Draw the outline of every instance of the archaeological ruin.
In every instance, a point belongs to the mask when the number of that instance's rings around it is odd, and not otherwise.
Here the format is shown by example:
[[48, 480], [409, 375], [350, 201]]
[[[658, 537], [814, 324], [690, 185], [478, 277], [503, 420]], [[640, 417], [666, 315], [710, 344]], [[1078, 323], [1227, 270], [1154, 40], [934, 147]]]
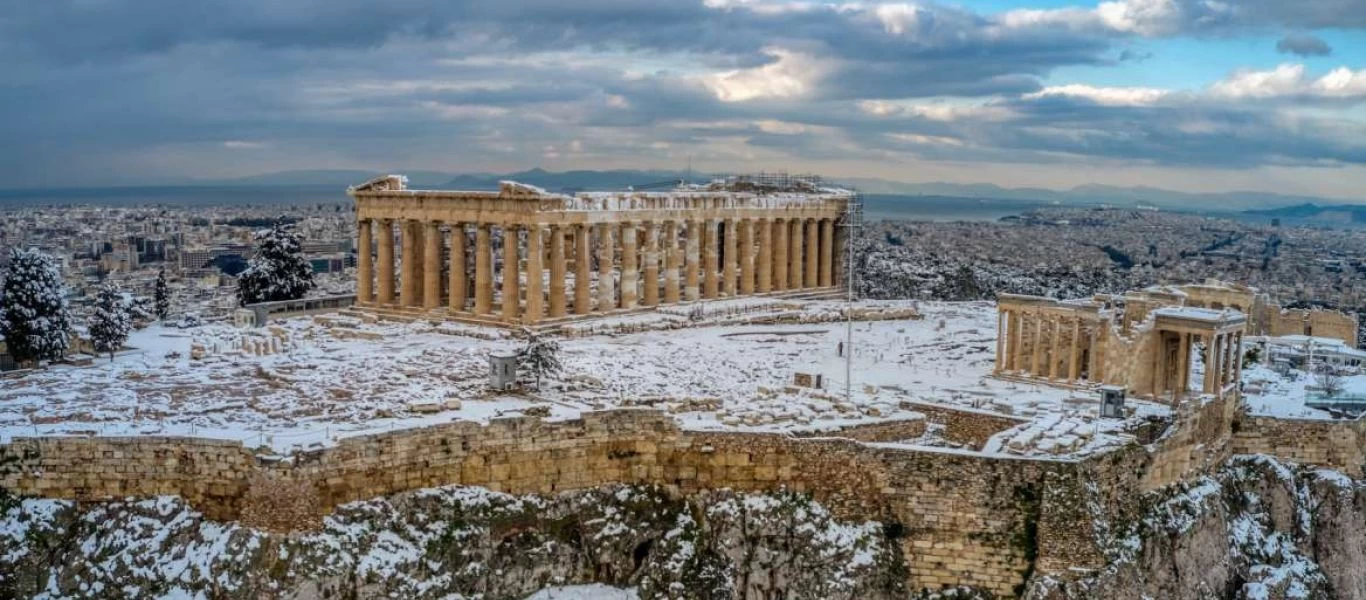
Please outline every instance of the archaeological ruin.
[[751, 295], [809, 295], [838, 290], [844, 265], [841, 223], [856, 196], [851, 191], [825, 186], [815, 177], [775, 176], [737, 177], [665, 191], [582, 192], [569, 196], [514, 182], [503, 182], [498, 191], [435, 191], [407, 189], [404, 177], [388, 174], [348, 189], [355, 202], [359, 245], [357, 306], [377, 313], [421, 315], [494, 324], [534, 324], [681, 302]]
[[[1016, 377], [1065, 385], [1106, 384], [1126, 387], [1128, 393], [1175, 404], [1192, 394], [1206, 394], [1220, 398], [1239, 389], [1243, 335], [1307, 334], [1341, 339], [1355, 346], [1357, 326], [1354, 316], [1335, 311], [1311, 309], [1283, 309], [1252, 287], [1210, 280], [1199, 284], [1154, 286], [1120, 295], [1098, 295], [1090, 299], [1060, 300], [1036, 296], [1001, 294], [998, 299], [998, 333], [994, 374], [1001, 377]], [[1192, 384], [1195, 375], [1202, 377], [1198, 387]]]

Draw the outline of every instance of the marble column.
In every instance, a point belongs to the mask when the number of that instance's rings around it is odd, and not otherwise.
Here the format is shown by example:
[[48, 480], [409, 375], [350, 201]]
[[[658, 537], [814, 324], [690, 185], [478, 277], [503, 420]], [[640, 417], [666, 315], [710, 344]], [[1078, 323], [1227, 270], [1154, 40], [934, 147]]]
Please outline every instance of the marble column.
[[1244, 354], [1242, 343], [1244, 333], [1240, 331], [1233, 334], [1233, 345], [1236, 358], [1234, 367], [1230, 382], [1234, 384], [1236, 389], [1240, 389], [1242, 367], [1242, 363]]
[[716, 220], [709, 219], [703, 221], [702, 246], [703, 288], [703, 296], [707, 299], [714, 299], [718, 297], [719, 288], [718, 273], [718, 247], [717, 232], [718, 224]]
[[511, 323], [519, 318], [520, 302], [519, 276], [518, 226], [512, 225], [504, 225], [502, 229], [503, 235], [502, 301], [502, 319]]
[[643, 305], [653, 307], [659, 304], [660, 281], [659, 276], [659, 241], [658, 222], [654, 221], [645, 222], [645, 241], [643, 278]]
[[591, 269], [590, 246], [591, 226], [586, 223], [575, 226], [574, 235], [575, 250], [574, 255], [576, 280], [575, 286], [574, 313], [580, 315], [590, 314], [593, 309], [590, 289], [591, 283]]
[[532, 224], [527, 227], [526, 280], [526, 307], [523, 319], [525, 323], [536, 323], [543, 317], [544, 299], [544, 268], [543, 227], [538, 224]]
[[357, 222], [358, 234], [357, 289], [357, 302], [362, 303], [368, 303], [372, 301], [373, 282], [373, 267], [371, 231], [372, 227], [371, 220], [365, 219]]
[[598, 299], [597, 310], [603, 312], [612, 310], [616, 307], [615, 270], [614, 260], [615, 250], [615, 223], [601, 223], [597, 225], [599, 246], [598, 251]]
[[1070, 349], [1068, 357], [1069, 362], [1068, 381], [1078, 381], [1080, 377], [1080, 336], [1081, 332], [1080, 323], [1080, 318], [1074, 318], [1072, 321], [1072, 329]]
[[738, 242], [737, 221], [733, 219], [724, 219], [722, 223], [722, 232], [723, 236], [721, 258], [721, 280], [720, 285], [721, 293], [729, 297], [737, 296], [738, 258]]
[[701, 238], [703, 227], [700, 221], [691, 219], [687, 221], [684, 288], [684, 294], [687, 301], [697, 301], [700, 297], [699, 280], [701, 269], [699, 252], [701, 248]]
[[788, 289], [798, 290], [804, 287], [803, 239], [803, 228], [801, 219], [791, 219], [789, 223]]
[[413, 231], [414, 253], [415, 258], [413, 268], [411, 272], [413, 277], [413, 294], [410, 301], [406, 301], [405, 304], [412, 307], [423, 307], [423, 295], [425, 291], [425, 281], [426, 269], [424, 264], [425, 250], [425, 231], [424, 222], [417, 220], [413, 220], [409, 222]]
[[1188, 392], [1189, 380], [1189, 354], [1190, 334], [1182, 332], [1178, 334], [1178, 349], [1177, 366], [1178, 370], [1175, 395], [1175, 400], [1179, 400]]
[[395, 272], [394, 253], [394, 233], [392, 220], [380, 218], [378, 236], [378, 303], [382, 305], [389, 305], [394, 303]]
[[674, 221], [665, 221], [663, 225], [661, 242], [664, 246], [665, 262], [665, 269], [663, 277], [664, 283], [664, 304], [677, 304], [680, 300], [679, 271], [681, 259], [678, 243], [678, 223]]
[[487, 223], [478, 223], [476, 227], [475, 258], [475, 313], [482, 315], [490, 314], [492, 310], [493, 292], [493, 273], [491, 239], [491, 226]]
[[1034, 325], [1034, 331], [1032, 361], [1030, 371], [1031, 375], [1038, 377], [1042, 375], [1041, 368], [1042, 351], [1043, 347], [1044, 337], [1043, 329], [1045, 320], [1042, 315], [1030, 315]]
[[739, 267], [739, 295], [753, 295], [755, 289], [754, 240], [754, 221], [750, 219], [743, 219], [738, 221]]
[[1011, 359], [1011, 371], [1024, 371], [1024, 342], [1026, 317], [1021, 311], [1011, 311], [1009, 318], [1010, 322], [1009, 326], [1012, 333], [1012, 339], [1010, 343], [1012, 356]]
[[1225, 384], [1232, 384], [1237, 380], [1239, 371], [1241, 370], [1241, 360], [1239, 336], [1240, 334], [1236, 332], [1231, 332], [1227, 334], [1228, 336], [1229, 356], [1227, 366], [1227, 375], [1225, 378]]
[[819, 223], [814, 219], [806, 219], [805, 224], [806, 231], [805, 248], [805, 260], [804, 287], [813, 288], [818, 286], [819, 260], [820, 243], [819, 238]]
[[424, 225], [425, 229], [423, 234], [424, 250], [423, 267], [424, 271], [423, 280], [423, 301], [422, 305], [424, 309], [433, 309], [440, 306], [441, 294], [441, 259], [440, 255], [441, 245], [441, 237], [438, 221], [427, 221]]
[[822, 287], [829, 287], [833, 285], [833, 264], [834, 260], [833, 235], [833, 219], [821, 219], [820, 224], [820, 246], [818, 284]]
[[757, 268], [757, 291], [761, 294], [769, 293], [772, 289], [773, 279], [773, 267], [774, 263], [773, 252], [774, 247], [772, 234], [773, 228], [769, 219], [759, 219], [753, 222], [758, 229], [759, 233]]
[[417, 267], [418, 261], [417, 254], [419, 250], [415, 225], [416, 221], [406, 220], [402, 222], [401, 233], [401, 256], [400, 293], [399, 302], [401, 306], [415, 306], [418, 295], [417, 278]]
[[1007, 336], [1007, 325], [1005, 325], [1005, 310], [997, 310], [996, 315], [996, 365], [992, 369], [992, 373], [999, 373], [1003, 370], [1005, 365], [1001, 364], [1001, 359], [1005, 358], [1005, 336]]
[[788, 271], [788, 263], [789, 245], [788, 238], [789, 224], [787, 219], [773, 219], [773, 291], [783, 291], [788, 289], [789, 280]]
[[561, 225], [555, 225], [551, 227], [550, 247], [549, 317], [554, 318], [563, 317], [567, 314], [566, 283], [565, 226]]
[[634, 308], [637, 302], [639, 269], [638, 268], [638, 247], [639, 233], [635, 223], [626, 222], [621, 224], [621, 274], [620, 307], [624, 309]]
[[1205, 358], [1203, 384], [1203, 391], [1207, 394], [1214, 394], [1216, 391], [1215, 359], [1216, 353], [1216, 345], [1215, 336], [1208, 336], [1205, 337]]
[[464, 223], [452, 223], [450, 227], [448, 261], [448, 306], [451, 311], [460, 312], [465, 310], [468, 293], [466, 250], [467, 238]]
[[849, 275], [846, 271], [852, 260], [846, 237], [848, 233], [847, 228], [836, 224], [833, 226], [834, 232], [833, 238], [834, 240], [832, 254], [832, 284], [836, 286], [849, 286]]
[[1061, 324], [1058, 317], [1054, 316], [1049, 319], [1051, 333], [1050, 346], [1048, 354], [1048, 378], [1055, 381], [1059, 375], [1059, 362], [1061, 330]]

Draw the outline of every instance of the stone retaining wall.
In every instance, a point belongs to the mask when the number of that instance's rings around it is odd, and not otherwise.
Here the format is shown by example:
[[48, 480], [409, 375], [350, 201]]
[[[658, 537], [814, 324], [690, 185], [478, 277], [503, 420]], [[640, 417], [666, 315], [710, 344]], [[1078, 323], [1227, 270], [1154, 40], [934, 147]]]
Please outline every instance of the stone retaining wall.
[[1286, 460], [1338, 469], [1355, 478], [1363, 477], [1363, 465], [1366, 461], [1366, 424], [1361, 420], [1318, 420], [1244, 416], [1238, 419], [1234, 436], [1234, 452], [1241, 454], [1268, 454]]
[[[670, 416], [654, 410], [618, 410], [584, 414], [580, 419], [552, 422], [526, 417], [496, 419], [487, 425], [464, 422], [343, 439], [335, 446], [281, 460], [255, 457], [238, 443], [186, 438], [18, 438], [0, 451], [0, 486], [22, 494], [90, 500], [157, 494], [178, 494], [209, 516], [276, 530], [309, 529], [338, 504], [425, 487], [472, 484], [510, 493], [550, 493], [591, 488], [610, 483], [664, 484], [683, 493], [723, 487], [745, 490], [793, 489], [808, 492], [843, 518], [882, 520], [903, 548], [913, 590], [968, 584], [1010, 597], [1035, 569], [1064, 572], [1072, 565], [1097, 563], [1101, 555], [1094, 535], [1083, 527], [1090, 506], [1108, 506], [1133, 497], [1150, 455], [1140, 447], [1126, 455], [1116, 453], [1081, 462], [1024, 459], [949, 450], [915, 449], [832, 437], [804, 438], [778, 433], [681, 431]], [[988, 425], [990, 415], [970, 415], [956, 428], [951, 408], [939, 417], [965, 439], [977, 440], [1005, 422]], [[903, 436], [917, 427], [910, 422], [881, 425], [886, 435]]]

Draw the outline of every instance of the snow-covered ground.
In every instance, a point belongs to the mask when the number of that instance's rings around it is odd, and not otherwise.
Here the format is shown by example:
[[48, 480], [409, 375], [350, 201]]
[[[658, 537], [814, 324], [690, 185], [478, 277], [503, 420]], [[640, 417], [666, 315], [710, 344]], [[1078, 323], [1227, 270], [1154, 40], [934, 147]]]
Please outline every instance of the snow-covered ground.
[[[340, 437], [459, 420], [483, 421], [535, 407], [553, 419], [571, 418], [585, 411], [627, 406], [650, 406], [673, 412], [686, 429], [767, 431], [822, 430], [855, 423], [923, 417], [909, 401], [941, 404], [1024, 417], [1031, 422], [1001, 434], [987, 450], [1017, 454], [1081, 455], [1126, 442], [1123, 421], [1096, 422], [1096, 393], [988, 378], [994, 360], [996, 315], [993, 303], [918, 303], [921, 319], [855, 322], [850, 394], [846, 400], [846, 361], [840, 354], [846, 324], [734, 325], [764, 308], [738, 304], [730, 314], [714, 305], [709, 317], [691, 327], [564, 339], [561, 357], [565, 371], [538, 391], [507, 393], [486, 390], [489, 353], [515, 351], [522, 343], [501, 330], [449, 324], [366, 322], [350, 317], [328, 323], [304, 317], [272, 324], [276, 329], [239, 330], [217, 324], [188, 330], [153, 327], [133, 334], [130, 350], [87, 367], [60, 366], [0, 381], [0, 438], [37, 435], [190, 435], [234, 439], [283, 451], [331, 442]], [[639, 327], [688, 325], [687, 309], [617, 319]], [[841, 303], [810, 301], [794, 310], [824, 315], [841, 309]], [[1163, 406], [1132, 400], [1136, 419], [1167, 412]], [[793, 386], [797, 373], [822, 376], [824, 390]], [[913, 303], [879, 302], [870, 305], [906, 309]], [[207, 356], [191, 358], [195, 345]]]
[[[1296, 369], [1280, 372], [1262, 364], [1254, 364], [1243, 370], [1242, 377], [1245, 402], [1250, 413], [1254, 415], [1306, 419], [1334, 419], [1334, 415], [1327, 411], [1307, 406], [1306, 401], [1319, 384], [1314, 373]], [[1366, 398], [1366, 374], [1344, 374], [1339, 377], [1342, 389], [1338, 398]]]
[[546, 588], [528, 597], [524, 600], [638, 600], [638, 595], [634, 589], [623, 589], [600, 584], [583, 585]]

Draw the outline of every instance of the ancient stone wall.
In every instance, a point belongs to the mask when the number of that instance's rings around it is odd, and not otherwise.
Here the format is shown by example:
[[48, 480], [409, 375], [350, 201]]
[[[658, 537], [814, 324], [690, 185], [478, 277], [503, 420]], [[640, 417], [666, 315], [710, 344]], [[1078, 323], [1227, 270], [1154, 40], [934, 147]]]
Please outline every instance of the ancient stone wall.
[[1173, 424], [1162, 438], [1153, 444], [1149, 454], [1151, 460], [1140, 483], [1141, 489], [1152, 490], [1186, 478], [1195, 473], [1207, 473], [1235, 452], [1232, 436], [1233, 424], [1237, 417], [1238, 400], [1231, 395], [1221, 399], [1204, 401], [1193, 399], [1177, 405]]
[[1258, 417], [1243, 415], [1237, 421], [1233, 442], [1235, 454], [1268, 454], [1286, 460], [1338, 469], [1355, 478], [1363, 477], [1363, 466], [1366, 462], [1366, 423], [1360, 420], [1345, 420], [1335, 421]]
[[943, 406], [903, 400], [901, 407], [926, 414], [928, 422], [944, 426], [941, 435], [945, 440], [980, 450], [993, 435], [1028, 421], [985, 411], [962, 409], [952, 409]]
[[1356, 316], [1337, 311], [1312, 309], [1283, 309], [1277, 310], [1273, 307], [1267, 311], [1266, 334], [1272, 336], [1295, 335], [1312, 335], [1318, 337], [1341, 339], [1351, 347], [1356, 347], [1358, 327]]
[[[18, 493], [88, 500], [175, 493], [211, 517], [277, 530], [307, 529], [338, 504], [423, 487], [470, 484], [512, 493], [552, 493], [618, 483], [663, 484], [684, 493], [723, 487], [745, 490], [789, 489], [808, 492], [842, 518], [881, 519], [903, 547], [912, 589], [968, 584], [1010, 597], [1034, 569], [1057, 571], [1100, 560], [1095, 533], [1084, 528], [1086, 511], [1134, 498], [1149, 456], [1140, 446], [1081, 462], [1004, 457], [965, 451], [924, 449], [835, 437], [803, 438], [775, 433], [681, 431], [669, 416], [654, 410], [614, 410], [553, 423], [526, 417], [497, 419], [486, 425], [464, 422], [343, 439], [336, 446], [284, 459], [254, 456], [237, 443], [178, 438], [22, 438], [0, 448], [0, 485]], [[943, 409], [935, 416], [957, 438], [977, 444], [999, 428], [1014, 425], [1011, 419]], [[915, 420], [857, 432], [873, 438], [906, 436], [924, 425]], [[1204, 435], [1166, 439], [1158, 444], [1192, 444]]]

